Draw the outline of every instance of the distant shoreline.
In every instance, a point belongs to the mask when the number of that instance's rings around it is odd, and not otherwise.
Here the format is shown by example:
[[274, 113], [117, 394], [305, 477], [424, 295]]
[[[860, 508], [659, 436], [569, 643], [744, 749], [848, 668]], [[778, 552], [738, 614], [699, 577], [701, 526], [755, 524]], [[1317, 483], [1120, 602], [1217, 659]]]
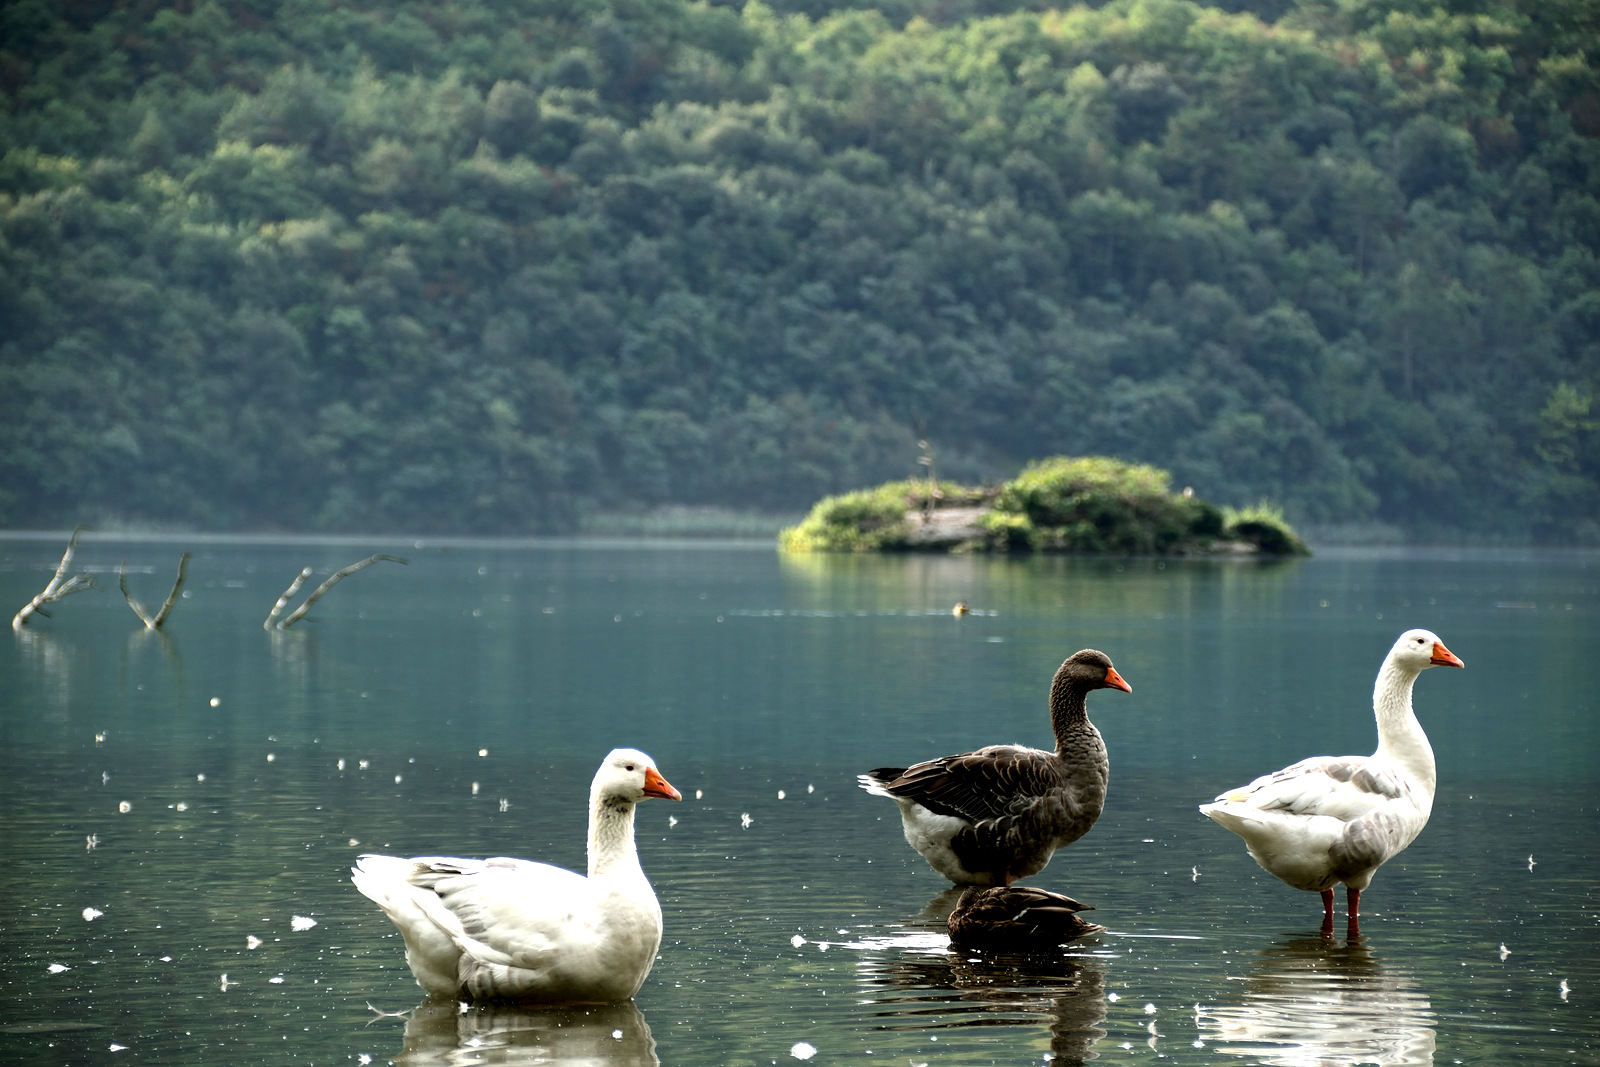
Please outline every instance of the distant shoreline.
[[[135, 525], [85, 529], [82, 541], [146, 541], [156, 543], [192, 542], [217, 544], [274, 542], [289, 544], [401, 544], [413, 547], [420, 540], [428, 548], [447, 544], [508, 545], [592, 544], [611, 541], [731, 543], [770, 547], [779, 531], [798, 522], [800, 514], [785, 515], [672, 505], [642, 513], [602, 513], [591, 517], [575, 532], [546, 534], [514, 534], [309, 531], [212, 531], [146, 528]], [[1463, 535], [1452, 539], [1409, 537], [1403, 529], [1380, 522], [1296, 527], [1305, 542], [1316, 552], [1358, 549], [1433, 550], [1507, 550], [1600, 552], [1596, 545], [1558, 544]], [[71, 533], [71, 527], [0, 529], [0, 541], [64, 541]], [[716, 518], [684, 519], [683, 513], [713, 512], [731, 518], [725, 525]]]

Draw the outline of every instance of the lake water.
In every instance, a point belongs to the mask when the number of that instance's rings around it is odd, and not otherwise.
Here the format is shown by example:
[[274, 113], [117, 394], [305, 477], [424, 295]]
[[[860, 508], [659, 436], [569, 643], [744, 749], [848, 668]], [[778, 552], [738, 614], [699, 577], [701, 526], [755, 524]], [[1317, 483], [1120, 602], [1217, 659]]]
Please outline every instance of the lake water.
[[[930, 1064], [1148, 1063], [1233, 1064], [1600, 1063], [1600, 699], [1600, 555], [1572, 552], [1329, 551], [1291, 563], [900, 557], [783, 557], [767, 545], [84, 539], [77, 557], [106, 590], [69, 597], [0, 645], [0, 1062], [764, 1064]], [[666, 916], [660, 960], [633, 1005], [586, 1012], [408, 1011], [422, 1002], [391, 926], [346, 877], [359, 851], [529, 856], [582, 870], [587, 785], [602, 754], [619, 744], [645, 749], [686, 800], [639, 807], [639, 849]], [[949, 951], [936, 917], [947, 886], [903, 841], [894, 805], [856, 789], [855, 773], [999, 742], [1049, 743], [1046, 688], [1063, 656], [1088, 645], [1107, 652], [1134, 689], [1090, 696], [1113, 760], [1110, 799], [1098, 826], [1030, 881], [1091, 903], [1108, 931], [1048, 960], [988, 960]], [[1308, 755], [1372, 751], [1371, 682], [1395, 635], [1412, 625], [1433, 628], [1468, 667], [1423, 674], [1415, 703], [1439, 758], [1440, 788], [1431, 824], [1364, 894], [1363, 942], [1318, 940], [1319, 902], [1259, 871], [1238, 840], [1194, 810], [1219, 791]], [[273, 601], [303, 565], [323, 575], [375, 551], [408, 557], [354, 574], [284, 633], [261, 628]], [[0, 539], [0, 607], [13, 612], [49, 581], [64, 538]], [[115, 589], [123, 560], [136, 597], [160, 602], [182, 550], [193, 550], [187, 589], [162, 634], [146, 634]]]

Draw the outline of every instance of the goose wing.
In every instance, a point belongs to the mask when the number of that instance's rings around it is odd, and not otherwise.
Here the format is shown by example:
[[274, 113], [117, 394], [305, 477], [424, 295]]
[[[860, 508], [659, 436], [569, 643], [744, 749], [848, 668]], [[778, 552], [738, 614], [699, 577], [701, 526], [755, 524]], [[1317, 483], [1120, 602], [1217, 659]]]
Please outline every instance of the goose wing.
[[1390, 807], [1397, 802], [1414, 803], [1414, 784], [1398, 769], [1373, 757], [1313, 757], [1256, 779], [1247, 785], [1218, 795], [1215, 802], [1244, 804], [1262, 811], [1307, 816], [1327, 816], [1345, 822], [1355, 821]]
[[599, 940], [599, 916], [593, 888], [585, 877], [555, 866], [515, 858], [463, 859], [451, 857], [418, 857], [408, 881], [420, 890], [421, 905], [431, 921], [450, 936], [462, 952], [478, 961], [540, 971], [556, 955]]
[[1030, 810], [1040, 798], [1060, 790], [1064, 781], [1059, 759], [1052, 754], [1019, 746], [990, 746], [976, 751], [932, 760], [909, 767], [885, 783], [876, 771], [870, 773], [883, 791], [896, 798], [913, 801], [938, 814], [952, 816], [976, 823], [1015, 816]]

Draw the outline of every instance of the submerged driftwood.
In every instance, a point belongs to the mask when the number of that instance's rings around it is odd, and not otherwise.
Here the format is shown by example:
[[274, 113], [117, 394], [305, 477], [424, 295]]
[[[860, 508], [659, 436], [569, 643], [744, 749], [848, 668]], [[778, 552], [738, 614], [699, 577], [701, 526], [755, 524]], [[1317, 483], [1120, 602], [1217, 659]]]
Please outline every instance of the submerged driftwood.
[[[263, 624], [265, 629], [286, 629], [305, 616], [314, 603], [345, 577], [383, 560], [406, 565], [409, 560], [385, 554], [375, 554], [337, 570], [322, 583], [291, 614], [281, 618], [283, 610], [313, 572], [313, 568], [305, 567], [275, 603]], [[85, 573], [68, 576], [80, 535], [86, 527], [81, 525], [75, 528], [52, 578], [45, 588], [18, 611], [12, 621], [12, 628], [20, 632], [33, 614], [49, 617], [44, 605], [58, 601], [73, 593], [94, 587], [93, 577]], [[149, 630], [160, 630], [181, 594], [191, 553], [183, 552], [180, 558], [175, 579], [170, 591], [159, 609], [152, 613], [130, 593], [126, 578], [127, 570], [125, 561], [118, 569], [119, 588], [127, 604]]]
[[125, 564], [118, 569], [119, 587], [128, 605], [143, 622], [148, 630], [157, 630], [161, 628], [179, 596], [185, 580], [187, 563], [191, 557], [191, 553], [185, 552], [181, 555], [173, 586], [162, 606], [154, 615], [149, 614], [142, 604], [131, 596], [126, 581], [126, 569]]
[[93, 577], [81, 573], [67, 578], [66, 574], [72, 560], [80, 534], [86, 528], [80, 525], [73, 530], [69, 543], [52, 578], [43, 591], [38, 594], [13, 617], [12, 626], [14, 630], [20, 631], [31, 615], [36, 613], [49, 618], [49, 613], [43, 609], [43, 605], [59, 601], [70, 594], [94, 587]]
[[279, 616], [287, 604], [312, 574], [312, 567], [304, 568], [277, 601], [263, 624], [264, 629], [286, 629], [304, 616], [313, 604], [342, 579], [375, 563], [382, 561], [396, 562], [403, 565], [408, 564], [408, 560], [384, 554], [376, 554], [347, 566], [335, 572], [312, 592], [301, 605], [287, 616], [279, 620]]

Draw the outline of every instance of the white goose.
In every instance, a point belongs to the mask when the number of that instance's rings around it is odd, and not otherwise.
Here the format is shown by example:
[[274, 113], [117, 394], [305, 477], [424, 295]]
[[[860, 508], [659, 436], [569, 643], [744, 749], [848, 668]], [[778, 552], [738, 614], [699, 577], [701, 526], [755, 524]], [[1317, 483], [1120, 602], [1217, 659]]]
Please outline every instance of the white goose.
[[615, 749], [603, 761], [591, 785], [588, 837], [588, 876], [528, 860], [499, 857], [481, 860], [431, 856], [406, 858], [370, 854], [361, 856], [351, 874], [356, 888], [379, 905], [404, 936], [407, 961], [419, 984], [431, 995], [477, 999], [577, 1003], [617, 1002], [632, 998], [647, 977], [659, 946], [663, 923], [659, 904], [640, 866], [634, 842], [634, 805], [650, 796], [680, 801], [681, 795], [659, 774], [648, 755], [633, 749]]
[[1433, 665], [1465, 666], [1430, 630], [1414, 629], [1402, 634], [1386, 657], [1377, 676], [1373, 700], [1379, 738], [1378, 750], [1371, 756], [1312, 757], [1223, 794], [1198, 810], [1244, 839], [1249, 852], [1259, 865], [1294, 888], [1321, 893], [1324, 910], [1322, 934], [1332, 936], [1335, 884], [1347, 885], [1349, 938], [1359, 937], [1359, 898], [1379, 866], [1406, 848], [1419, 834], [1429, 818], [1437, 781], [1433, 751], [1412, 709], [1412, 688], [1419, 673]]

